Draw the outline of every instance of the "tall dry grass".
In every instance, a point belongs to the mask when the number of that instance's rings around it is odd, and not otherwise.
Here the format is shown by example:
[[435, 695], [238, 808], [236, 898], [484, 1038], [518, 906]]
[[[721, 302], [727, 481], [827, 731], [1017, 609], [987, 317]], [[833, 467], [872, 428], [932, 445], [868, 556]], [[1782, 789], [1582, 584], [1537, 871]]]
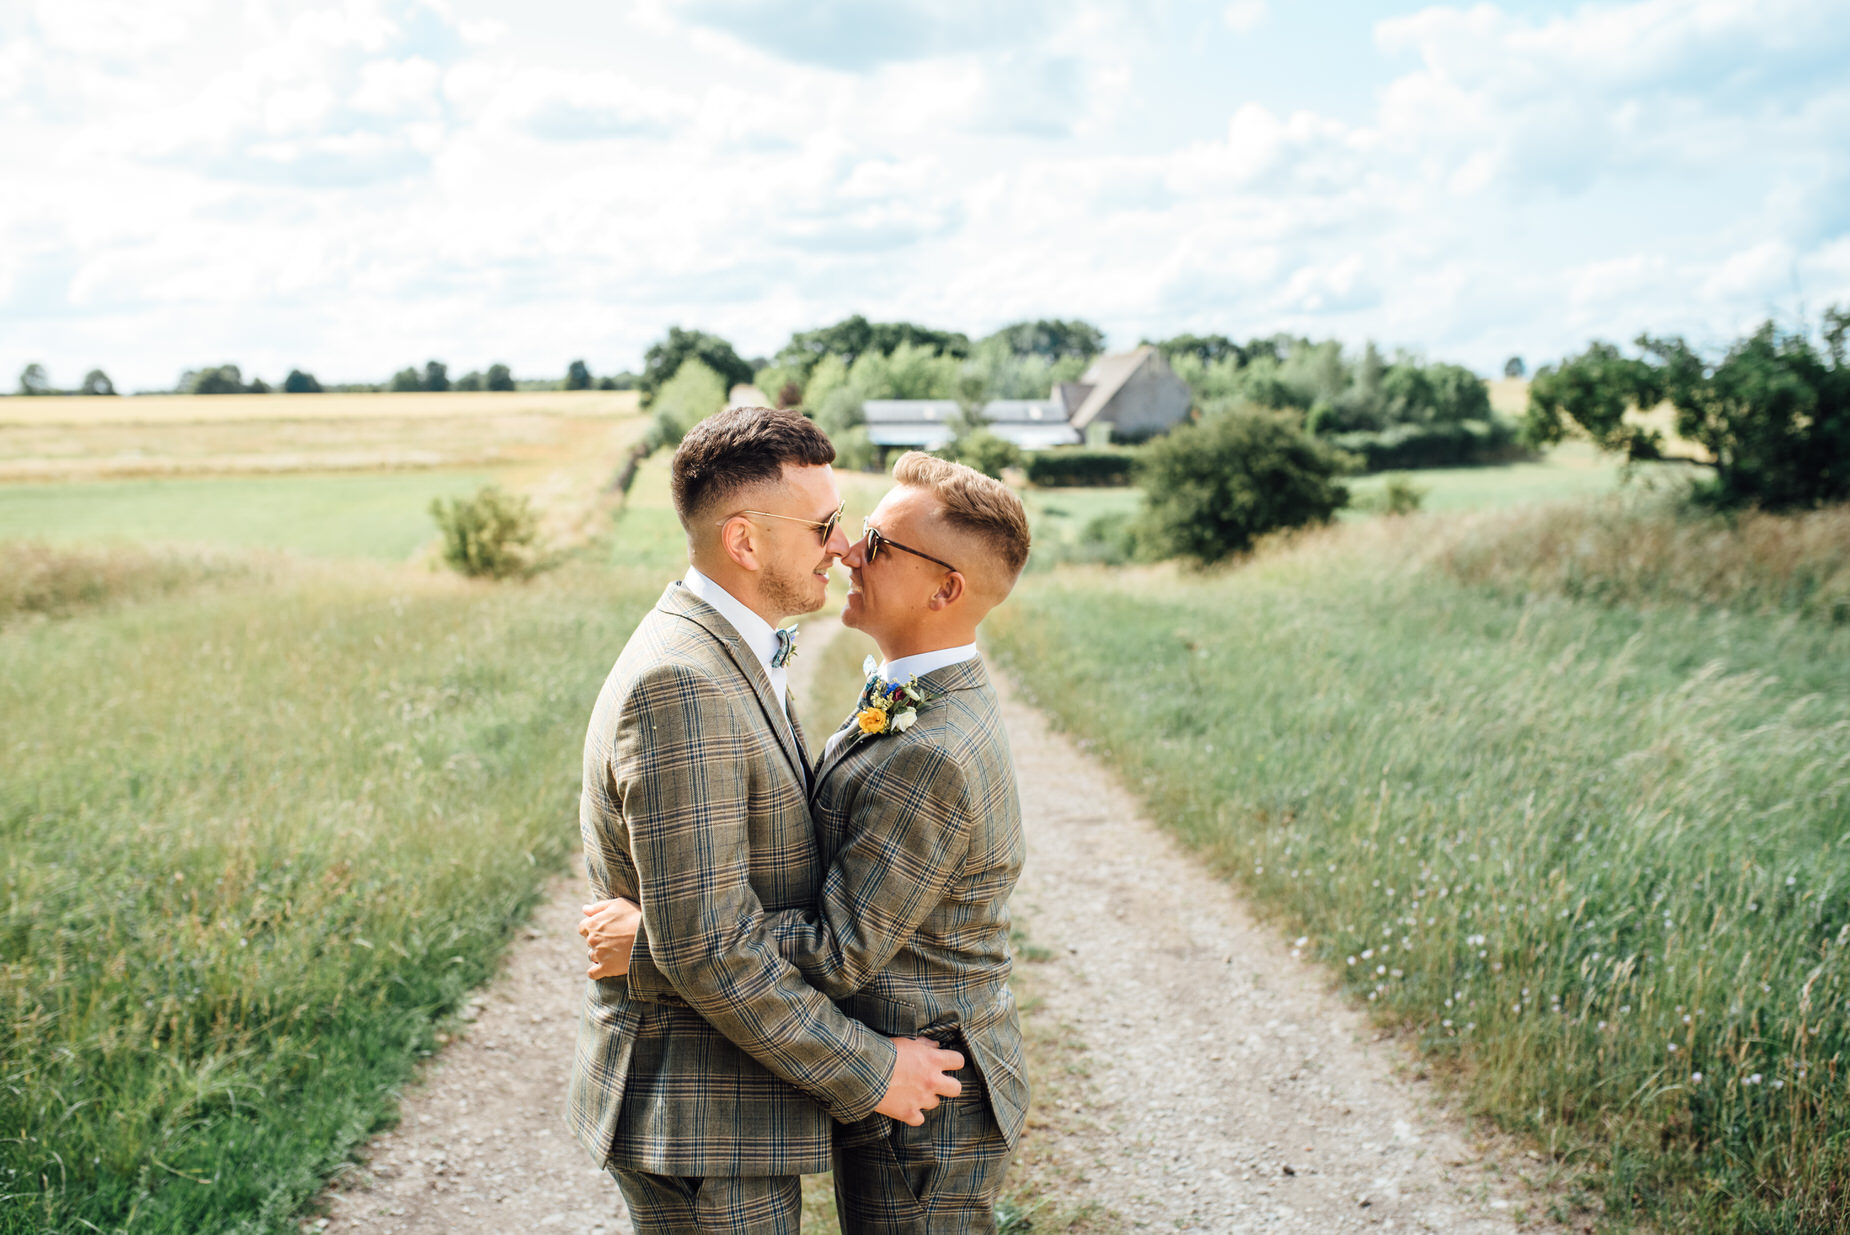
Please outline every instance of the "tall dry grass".
[[520, 588], [473, 585], [442, 574], [305, 563], [258, 584], [216, 587], [0, 630], [0, 1045], [0, 1233], [107, 1231], [280, 1233], [297, 1229], [299, 1208], [370, 1130], [392, 1117], [398, 1088], [465, 991], [485, 978], [539, 885], [576, 841], [575, 804], [583, 723], [608, 665], [661, 586], [657, 571], [570, 569]]
[[1493, 512], [1402, 529], [1421, 542], [1420, 551], [1432, 565], [1467, 583], [1487, 586], [1507, 596], [1556, 596], [1614, 604], [1646, 605], [1667, 603], [1719, 607], [1747, 613], [1794, 613], [1839, 624], [1850, 622], [1850, 506], [1792, 515], [1750, 512], [1732, 518], [1693, 515], [1655, 503], [1614, 500]]
[[990, 623], [994, 644], [1040, 703], [1120, 768], [1160, 819], [1309, 941], [1353, 994], [1411, 1033], [1481, 1110], [1553, 1154], [1545, 1169], [1575, 1178], [1554, 1217], [1616, 1229], [1850, 1233], [1850, 919], [1850, 625], [1812, 619], [1843, 575], [1842, 513], [1736, 525], [1684, 524], [1649, 508], [1370, 520], [1276, 543], [1239, 569], [1196, 575], [1165, 568], [1069, 569], [1032, 576]]
[[183, 550], [133, 545], [94, 545], [62, 546], [34, 540], [0, 541], [0, 625], [29, 615], [60, 616], [114, 602], [146, 599], [213, 582], [246, 580], [269, 575], [276, 565], [267, 558], [229, 551]]

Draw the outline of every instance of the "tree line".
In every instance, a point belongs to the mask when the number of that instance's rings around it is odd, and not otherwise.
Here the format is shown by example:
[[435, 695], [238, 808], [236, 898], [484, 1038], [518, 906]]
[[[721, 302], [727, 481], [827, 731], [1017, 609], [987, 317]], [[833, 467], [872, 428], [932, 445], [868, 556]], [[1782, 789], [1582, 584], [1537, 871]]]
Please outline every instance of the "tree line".
[[[194, 395], [257, 394], [347, 393], [548, 390], [629, 390], [637, 388], [638, 377], [629, 371], [597, 378], [582, 359], [572, 361], [562, 379], [515, 379], [508, 365], [498, 362], [451, 379], [446, 363], [433, 359], [420, 366], [407, 366], [382, 383], [323, 384], [312, 374], [296, 367], [275, 388], [254, 374], [247, 380], [238, 364], [227, 364], [184, 370], [174, 388], [163, 393]], [[43, 364], [28, 363], [20, 374], [17, 394], [24, 396], [78, 395], [113, 396], [119, 392], [101, 369], [91, 369], [77, 389], [55, 389]]]

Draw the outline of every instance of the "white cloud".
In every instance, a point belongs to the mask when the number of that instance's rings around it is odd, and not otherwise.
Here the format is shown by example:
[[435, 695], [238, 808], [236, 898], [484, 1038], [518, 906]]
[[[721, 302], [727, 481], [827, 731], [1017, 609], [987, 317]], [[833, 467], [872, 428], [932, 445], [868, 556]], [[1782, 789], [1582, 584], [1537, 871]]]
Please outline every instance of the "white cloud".
[[1796, 285], [1813, 306], [1850, 298], [1850, 86], [1837, 71], [1850, 47], [1826, 0], [1744, 1], [1597, 3], [1536, 20], [1489, 6], [1427, 8], [1380, 22], [1365, 104], [1344, 109], [1240, 71], [1238, 56], [1290, 58], [1286, 14], [1252, 4], [1187, 12], [1109, 2], [966, 11], [899, 5], [848, 44], [815, 44], [864, 8], [676, 0], [553, 13], [502, 26], [481, 0], [357, 0], [303, 11], [247, 0], [189, 0], [185, 40], [169, 39], [172, 7], [50, 0], [23, 20], [0, 17], [0, 141], [11, 164], [41, 168], [0, 194], [0, 371], [41, 359], [59, 375], [102, 364], [126, 387], [169, 382], [181, 367], [232, 359], [270, 377], [301, 363], [329, 379], [376, 377], [436, 354], [461, 370], [503, 358], [523, 372], [553, 372], [581, 353], [603, 371], [632, 364], [671, 321], [729, 332], [744, 351], [771, 351], [792, 331], [858, 311], [980, 331], [1026, 315], [1090, 316], [1120, 343], [1183, 329], [1366, 336], [1489, 367], [1514, 351], [1536, 359], [1647, 329], [1719, 338], [1767, 313]]
[[1226, 26], [1234, 31], [1243, 33], [1253, 30], [1265, 20], [1268, 14], [1268, 5], [1266, 0], [1232, 0], [1223, 11], [1223, 20]]

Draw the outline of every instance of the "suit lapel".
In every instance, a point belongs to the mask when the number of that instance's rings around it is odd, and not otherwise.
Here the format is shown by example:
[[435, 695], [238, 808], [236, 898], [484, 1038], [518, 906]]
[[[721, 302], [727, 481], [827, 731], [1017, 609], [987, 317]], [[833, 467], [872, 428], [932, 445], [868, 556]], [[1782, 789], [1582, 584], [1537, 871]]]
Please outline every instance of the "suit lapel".
[[799, 721], [795, 704], [793, 688], [787, 686], [786, 697], [786, 713], [795, 741], [797, 749], [802, 758], [807, 790], [810, 786], [810, 777], [814, 770], [808, 755], [806, 739]]
[[793, 721], [781, 706], [758, 658], [744, 645], [742, 637], [724, 616], [676, 582], [669, 586], [658, 606], [663, 611], [686, 619], [701, 627], [718, 642], [751, 687], [768, 723], [801, 783], [808, 789], [810, 782], [810, 769], [806, 753], [800, 747]]
[[[919, 685], [928, 697], [927, 710], [945, 696], [958, 691], [979, 689], [988, 685], [989, 680], [982, 658], [978, 656], [934, 671], [919, 678]], [[892, 741], [903, 735], [886, 735], [870, 737], [859, 732], [852, 713], [841, 727], [848, 733], [831, 751], [827, 750], [815, 769], [813, 783], [818, 791], [826, 778], [841, 765], [847, 754], [867, 741]]]

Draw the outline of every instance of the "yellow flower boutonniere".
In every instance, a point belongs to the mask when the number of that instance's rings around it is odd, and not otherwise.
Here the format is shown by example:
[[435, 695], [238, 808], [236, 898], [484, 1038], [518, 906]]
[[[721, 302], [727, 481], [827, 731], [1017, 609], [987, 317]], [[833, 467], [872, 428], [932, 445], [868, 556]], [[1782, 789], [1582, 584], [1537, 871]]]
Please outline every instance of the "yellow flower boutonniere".
[[904, 732], [916, 721], [918, 708], [930, 700], [918, 687], [916, 676], [903, 683], [884, 683], [875, 674], [875, 660], [870, 656], [862, 667], [869, 676], [854, 714], [854, 722], [862, 734], [870, 736]]

